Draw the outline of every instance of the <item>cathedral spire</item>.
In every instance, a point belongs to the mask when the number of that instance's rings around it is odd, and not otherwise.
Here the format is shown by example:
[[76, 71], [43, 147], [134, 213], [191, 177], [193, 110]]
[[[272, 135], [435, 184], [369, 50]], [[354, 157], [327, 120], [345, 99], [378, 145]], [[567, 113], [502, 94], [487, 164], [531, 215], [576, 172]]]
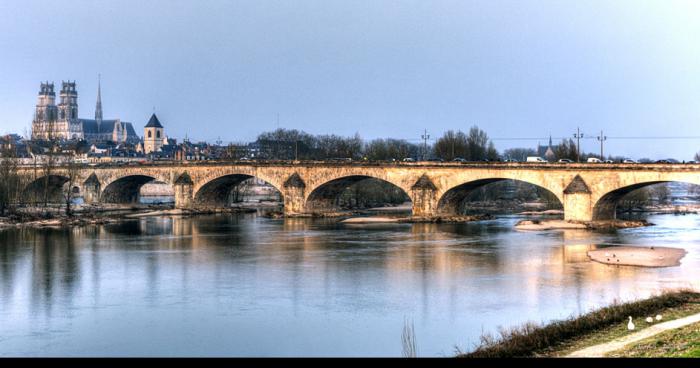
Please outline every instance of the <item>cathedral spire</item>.
[[103, 116], [102, 110], [101, 95], [101, 91], [100, 74], [98, 74], [98, 86], [97, 99], [95, 113], [95, 119], [98, 125], [102, 122]]

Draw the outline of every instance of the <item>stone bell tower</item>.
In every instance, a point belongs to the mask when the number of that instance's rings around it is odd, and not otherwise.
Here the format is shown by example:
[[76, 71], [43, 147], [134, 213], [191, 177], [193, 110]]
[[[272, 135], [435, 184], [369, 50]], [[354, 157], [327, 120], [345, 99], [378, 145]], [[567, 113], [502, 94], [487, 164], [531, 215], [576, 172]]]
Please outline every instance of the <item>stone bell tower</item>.
[[83, 139], [83, 133], [82, 124], [79, 122], [78, 115], [77, 93], [75, 81], [71, 82], [67, 82], [63, 81], [59, 97], [60, 97], [60, 101], [58, 107], [59, 123], [65, 139]]
[[164, 129], [154, 112], [151, 117], [149, 121], [144, 128], [144, 153], [147, 154], [154, 152], [159, 151], [163, 144], [164, 133]]
[[54, 84], [47, 82], [41, 84], [34, 116], [32, 123], [32, 139], [46, 140], [59, 138], [57, 136], [57, 129], [58, 111], [55, 102]]

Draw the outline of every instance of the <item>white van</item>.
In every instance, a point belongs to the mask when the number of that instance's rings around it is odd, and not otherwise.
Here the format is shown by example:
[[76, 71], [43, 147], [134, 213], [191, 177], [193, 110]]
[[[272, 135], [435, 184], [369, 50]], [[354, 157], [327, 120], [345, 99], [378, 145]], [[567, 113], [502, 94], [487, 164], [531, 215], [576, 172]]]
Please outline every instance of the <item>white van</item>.
[[534, 156], [528, 156], [526, 162], [536, 162], [545, 163], [548, 162], [544, 159], [540, 157]]
[[593, 157], [591, 157], [587, 159], [587, 163], [601, 163], [602, 161], [600, 159]]

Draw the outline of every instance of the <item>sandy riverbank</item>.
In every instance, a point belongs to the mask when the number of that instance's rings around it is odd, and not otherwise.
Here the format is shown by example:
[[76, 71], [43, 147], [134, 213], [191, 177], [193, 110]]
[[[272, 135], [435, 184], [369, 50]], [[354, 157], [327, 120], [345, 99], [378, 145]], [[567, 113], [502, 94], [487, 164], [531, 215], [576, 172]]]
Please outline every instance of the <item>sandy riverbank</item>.
[[599, 263], [608, 264], [633, 266], [648, 267], [667, 267], [680, 265], [680, 261], [687, 253], [684, 249], [665, 247], [652, 247], [618, 246], [588, 251], [587, 254], [590, 259]]
[[583, 222], [579, 221], [553, 220], [521, 220], [515, 225], [515, 229], [520, 230], [540, 231], [545, 230], [572, 229], [586, 229], [590, 230], [611, 229], [616, 229], [640, 227], [654, 225], [644, 220], [607, 220]]
[[401, 218], [379, 217], [353, 217], [355, 218], [350, 218], [340, 221], [340, 223], [349, 224], [361, 224], [382, 223], [396, 223], [400, 222]]
[[537, 211], [526, 211], [518, 213], [520, 215], [524, 215], [529, 216], [536, 215], [553, 216], [558, 215], [563, 216], [565, 211], [556, 209], [549, 209], [551, 210]]
[[424, 217], [417, 216], [403, 217], [388, 217], [382, 216], [360, 217], [355, 217], [342, 220], [339, 223], [350, 224], [388, 223], [462, 223], [494, 219], [494, 217], [490, 215], [463, 215], [461, 216], [446, 216]]

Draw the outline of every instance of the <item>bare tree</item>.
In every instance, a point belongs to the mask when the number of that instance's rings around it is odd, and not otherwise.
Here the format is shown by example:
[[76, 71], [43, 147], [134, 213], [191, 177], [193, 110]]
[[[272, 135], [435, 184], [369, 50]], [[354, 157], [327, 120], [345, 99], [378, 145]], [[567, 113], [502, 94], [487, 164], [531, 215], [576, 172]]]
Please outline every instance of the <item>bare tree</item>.
[[0, 154], [0, 216], [4, 216], [5, 214], [14, 212], [17, 204], [21, 203], [21, 194], [24, 182], [24, 181], [19, 173], [19, 165], [14, 150], [10, 149], [4, 149]]
[[62, 195], [65, 202], [66, 208], [65, 210], [66, 216], [72, 216], [72, 206], [71, 208], [72, 201], [75, 195], [75, 186], [80, 170], [80, 164], [75, 160], [75, 156], [71, 160], [67, 161], [65, 166], [66, 170], [65, 172], [65, 176], [68, 180], [64, 184]]
[[43, 177], [43, 181], [42, 192], [43, 196], [42, 200], [44, 208], [48, 205], [51, 186], [50, 180], [56, 165], [56, 154], [59, 149], [59, 143], [54, 133], [56, 121], [56, 117], [49, 113], [48, 122], [48, 129], [46, 134], [48, 145], [44, 160], [41, 164]]
[[662, 183], [651, 186], [651, 190], [652, 196], [656, 199], [657, 203], [662, 204], [666, 204], [670, 202], [670, 191], [666, 183]]

